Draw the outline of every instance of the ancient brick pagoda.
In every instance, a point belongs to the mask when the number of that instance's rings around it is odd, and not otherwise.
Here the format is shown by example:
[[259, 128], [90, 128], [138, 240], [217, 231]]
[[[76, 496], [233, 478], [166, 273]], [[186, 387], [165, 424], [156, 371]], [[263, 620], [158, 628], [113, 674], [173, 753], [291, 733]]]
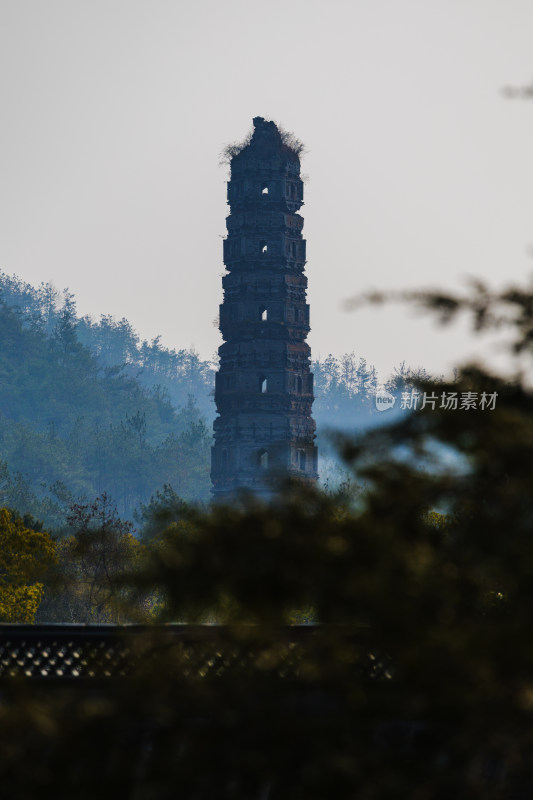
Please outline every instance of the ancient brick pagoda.
[[306, 341], [309, 330], [309, 307], [306, 301], [307, 278], [304, 273], [306, 258], [305, 241], [302, 237], [303, 218], [297, 213], [303, 203], [303, 186], [297, 147], [271, 123], [258, 116], [253, 120], [254, 131], [249, 143], [235, 151], [231, 159], [231, 175], [228, 184], [228, 200], [231, 212], [227, 219], [228, 235], [224, 242], [224, 263], [229, 274], [223, 277], [224, 298], [220, 310], [220, 329], [224, 342], [219, 349], [220, 367], [216, 377], [215, 399], [218, 415], [214, 423], [215, 439], [211, 474], [215, 500], [233, 499], [241, 489], [248, 489], [267, 499], [274, 495], [280, 480], [289, 476], [313, 483], [317, 478], [317, 449], [314, 444], [315, 424], [311, 416], [313, 397], [313, 377], [310, 371], [310, 349]]

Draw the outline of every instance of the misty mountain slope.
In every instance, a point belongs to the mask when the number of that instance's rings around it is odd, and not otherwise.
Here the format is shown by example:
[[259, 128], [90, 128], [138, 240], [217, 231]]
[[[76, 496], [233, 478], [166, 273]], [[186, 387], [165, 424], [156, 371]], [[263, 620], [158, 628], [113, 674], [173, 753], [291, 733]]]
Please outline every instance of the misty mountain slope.
[[117, 503], [120, 513], [129, 516], [159, 488], [168, 483], [185, 499], [198, 501], [207, 500], [209, 495], [209, 456], [211, 433], [192, 397], [179, 410], [173, 406], [166, 392], [160, 387], [148, 388], [119, 368], [102, 368], [94, 354], [78, 340], [75, 326], [65, 311], [59, 316], [52, 332], [48, 333], [45, 326], [24, 318], [23, 312], [2, 303], [0, 310], [0, 460], [6, 464], [10, 475], [21, 474], [26, 490], [40, 500], [59, 489], [64, 498], [92, 497], [104, 490], [109, 492]]
[[111, 315], [101, 314], [98, 321], [88, 316], [81, 317], [77, 315], [75, 297], [66, 289], [61, 293], [50, 284], [42, 284], [36, 288], [17, 277], [0, 272], [0, 297], [6, 305], [16, 310], [26, 328], [37, 329], [53, 337], [61, 324], [66, 320], [74, 327], [78, 343], [85, 346], [95, 358], [98, 367], [116, 369], [120, 366], [122, 376], [136, 379], [138, 385], [150, 388], [160, 387], [159, 392], [166, 394], [175, 407], [186, 404], [189, 395], [193, 395], [202, 414], [211, 420], [215, 414], [213, 395], [215, 365], [208, 361], [203, 361], [193, 349], [170, 349], [163, 346], [158, 335], [150, 342], [141, 339], [127, 319], [116, 320]]

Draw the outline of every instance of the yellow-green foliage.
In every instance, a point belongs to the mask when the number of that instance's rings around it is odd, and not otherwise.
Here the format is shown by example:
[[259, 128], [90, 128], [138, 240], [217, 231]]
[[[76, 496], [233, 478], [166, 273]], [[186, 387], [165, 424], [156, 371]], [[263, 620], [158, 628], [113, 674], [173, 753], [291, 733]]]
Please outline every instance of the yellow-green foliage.
[[0, 621], [8, 622], [32, 623], [43, 596], [43, 584], [41, 579], [50, 565], [56, 561], [56, 553], [54, 544], [48, 533], [36, 531], [26, 527], [21, 519], [15, 518], [7, 508], [0, 508]]

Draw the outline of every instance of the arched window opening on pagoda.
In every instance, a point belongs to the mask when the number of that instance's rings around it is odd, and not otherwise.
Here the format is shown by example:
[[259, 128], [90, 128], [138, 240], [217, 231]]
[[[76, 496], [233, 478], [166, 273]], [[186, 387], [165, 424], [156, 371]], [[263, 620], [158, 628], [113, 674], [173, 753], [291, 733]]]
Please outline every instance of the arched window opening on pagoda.
[[306, 455], [304, 450], [298, 450], [298, 463], [299, 467], [302, 471], [306, 469]]
[[267, 321], [268, 319], [268, 309], [264, 306], [262, 306], [260, 310], [260, 315], [261, 321]]
[[263, 469], [268, 469], [268, 451], [265, 449], [261, 449], [258, 453], [258, 460], [259, 466]]
[[259, 376], [259, 390], [262, 394], [267, 392], [267, 383], [268, 383], [267, 379], [264, 375], [260, 375], [262, 376]]
[[269, 193], [269, 189], [267, 184], [263, 184], [262, 187], [262, 195], [268, 195]]
[[293, 318], [295, 322], [299, 322], [300, 320], [300, 311], [298, 308], [294, 307], [293, 308]]
[[261, 241], [260, 244], [260, 249], [263, 254], [268, 252], [268, 243], [265, 241]]
[[298, 393], [302, 393], [302, 378], [299, 376], [297, 376], [296, 379], [296, 392]]

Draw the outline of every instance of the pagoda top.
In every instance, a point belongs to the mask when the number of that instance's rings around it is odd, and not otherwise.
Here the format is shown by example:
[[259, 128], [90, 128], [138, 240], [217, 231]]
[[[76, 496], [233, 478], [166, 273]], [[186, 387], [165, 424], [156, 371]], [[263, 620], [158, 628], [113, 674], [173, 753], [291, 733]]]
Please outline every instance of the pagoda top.
[[249, 157], [262, 157], [283, 156], [284, 159], [295, 162], [299, 164], [299, 154], [303, 147], [293, 136], [278, 128], [275, 122], [266, 120], [262, 117], [257, 116], [252, 119], [254, 128], [250, 139], [233, 154], [232, 160], [245, 160]]

